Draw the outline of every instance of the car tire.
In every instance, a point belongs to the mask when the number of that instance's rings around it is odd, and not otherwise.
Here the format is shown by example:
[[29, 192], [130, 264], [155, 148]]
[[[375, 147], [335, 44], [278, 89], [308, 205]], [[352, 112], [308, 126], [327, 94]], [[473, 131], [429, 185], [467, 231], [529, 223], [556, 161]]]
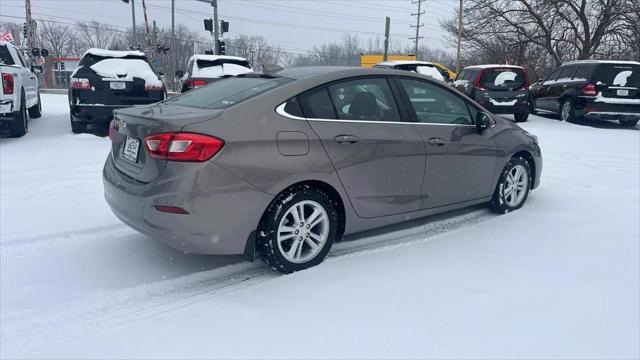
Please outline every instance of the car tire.
[[622, 119], [618, 121], [620, 122], [621, 127], [628, 128], [632, 128], [636, 126], [638, 124], [639, 120], [640, 119], [630, 120], [626, 120]]
[[269, 206], [262, 218], [257, 230], [257, 251], [264, 262], [276, 271], [286, 274], [306, 269], [317, 265], [323, 261], [338, 236], [339, 223], [338, 204], [327, 192], [307, 185], [296, 185], [278, 195]]
[[507, 163], [502, 172], [490, 203], [490, 208], [497, 213], [504, 214], [518, 209], [522, 207], [526, 201], [530, 192], [532, 179], [531, 168], [528, 162], [522, 157], [514, 157]]
[[73, 116], [71, 114], [70, 116], [70, 123], [72, 132], [76, 134], [83, 133], [84, 133], [88, 130], [87, 129], [86, 125], [78, 122], [74, 122], [73, 120]]
[[520, 123], [521, 122], [526, 122], [529, 116], [529, 113], [516, 113], [518, 114], [514, 114], [514, 118], [516, 122]]
[[578, 123], [578, 118], [575, 113], [575, 107], [573, 99], [568, 98], [563, 100], [561, 104], [560, 111], [560, 120], [565, 121], [571, 123]]
[[30, 118], [40, 118], [42, 114], [42, 110], [41, 103], [40, 93], [38, 93], [38, 100], [37, 104], [28, 109], [28, 113]]
[[28, 129], [28, 115], [26, 107], [24, 100], [24, 93], [21, 97], [22, 100], [20, 106], [19, 111], [14, 114], [14, 119], [9, 124], [9, 128], [11, 137], [22, 137], [27, 133]]

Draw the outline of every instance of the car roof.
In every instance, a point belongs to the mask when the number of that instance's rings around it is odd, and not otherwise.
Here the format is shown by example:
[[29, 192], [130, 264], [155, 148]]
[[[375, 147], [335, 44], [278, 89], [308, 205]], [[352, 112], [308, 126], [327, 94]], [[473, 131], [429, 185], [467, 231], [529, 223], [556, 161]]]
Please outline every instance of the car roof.
[[476, 65], [468, 66], [463, 69], [478, 69], [497, 68], [512, 68], [525, 69], [521, 66], [516, 65], [500, 64], [485, 64], [483, 65]]
[[206, 60], [210, 61], [221, 60], [225, 60], [225, 59], [229, 60], [248, 61], [246, 58], [238, 57], [234, 56], [220, 55], [194, 54], [189, 60]]
[[274, 72], [268, 73], [277, 76], [289, 78], [297, 80], [318, 79], [325, 81], [329, 81], [351, 77], [373, 75], [394, 75], [409, 76], [423, 78], [428, 78], [428, 77], [414, 73], [401, 70], [386, 68], [368, 68], [360, 67], [338, 66], [305, 66], [301, 67], [296, 67], [288, 68]]
[[640, 62], [633, 61], [611, 60], [577, 60], [575, 61], [570, 61], [563, 64], [563, 66], [566, 65], [591, 64], [611, 64], [632, 65], [640, 65]]
[[388, 61], [384, 61], [377, 64], [376, 65], [390, 66], [399, 65], [413, 65], [411, 64], [421, 65], [434, 66], [434, 64], [430, 62], [423, 61], [405, 60], [392, 60]]
[[91, 48], [86, 50], [82, 57], [89, 55], [93, 55], [103, 57], [120, 58], [129, 56], [133, 56], [146, 57], [144, 52], [134, 50], [128, 51], [111, 50], [95, 48]]

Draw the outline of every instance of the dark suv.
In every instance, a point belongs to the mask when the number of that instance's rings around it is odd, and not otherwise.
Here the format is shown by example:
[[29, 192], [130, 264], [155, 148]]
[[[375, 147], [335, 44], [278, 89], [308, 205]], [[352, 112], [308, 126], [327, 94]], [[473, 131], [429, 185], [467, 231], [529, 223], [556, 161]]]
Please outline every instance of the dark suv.
[[78, 68], [71, 76], [68, 94], [70, 109], [70, 118], [71, 128], [74, 133], [86, 132], [89, 126], [93, 127], [101, 134], [106, 134], [109, 122], [113, 117], [112, 110], [120, 108], [153, 103], [166, 99], [166, 89], [158, 73], [154, 70], [144, 53], [137, 51], [115, 51], [92, 48], [86, 51], [80, 60]]
[[618, 120], [622, 126], [629, 127], [635, 126], [640, 118], [640, 63], [628, 61], [607, 61], [585, 60], [566, 63], [557, 69], [544, 79], [538, 81], [530, 87], [530, 97], [531, 111], [558, 113], [563, 121], [578, 122], [584, 118], [598, 120]]
[[488, 110], [495, 114], [513, 114], [516, 122], [525, 122], [529, 116], [528, 91], [529, 83], [527, 73], [525, 69], [519, 66], [509, 65], [478, 65], [464, 68], [458, 75], [453, 85], [460, 91], [466, 94]]

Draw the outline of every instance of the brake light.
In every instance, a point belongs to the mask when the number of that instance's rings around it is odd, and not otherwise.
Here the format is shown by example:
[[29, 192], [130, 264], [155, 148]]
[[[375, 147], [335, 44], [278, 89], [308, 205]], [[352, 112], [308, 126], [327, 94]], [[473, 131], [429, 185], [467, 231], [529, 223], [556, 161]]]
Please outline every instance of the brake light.
[[189, 79], [185, 81], [185, 85], [189, 88], [196, 88], [202, 86], [207, 85], [207, 81], [206, 80], [198, 79]]
[[9, 73], [2, 73], [2, 82], [3, 94], [13, 94], [14, 90], [14, 75]]
[[108, 136], [111, 141], [113, 141], [113, 137], [115, 129], [115, 119], [114, 119], [110, 121], [109, 126], [108, 132]]
[[145, 91], [161, 91], [163, 90], [163, 86], [162, 85], [158, 85], [145, 83]]
[[71, 81], [71, 88], [73, 89], [86, 90], [90, 89], [91, 85], [89, 79], [83, 78], [72, 78]]
[[220, 150], [224, 146], [224, 141], [216, 137], [194, 133], [186, 133], [176, 132], [174, 133], [163, 133], [149, 136], [144, 138], [144, 143], [146, 148], [152, 157], [174, 161], [197, 162], [203, 162], [208, 160]]
[[587, 96], [595, 96], [597, 95], [596, 91], [596, 87], [594, 84], [590, 83], [589, 83], [585, 85], [582, 91], [582, 95]]
[[488, 90], [482, 86], [481, 85], [480, 81], [484, 74], [486, 70], [487, 69], [482, 69], [478, 74], [475, 80], [474, 84], [474, 88], [481, 91]]

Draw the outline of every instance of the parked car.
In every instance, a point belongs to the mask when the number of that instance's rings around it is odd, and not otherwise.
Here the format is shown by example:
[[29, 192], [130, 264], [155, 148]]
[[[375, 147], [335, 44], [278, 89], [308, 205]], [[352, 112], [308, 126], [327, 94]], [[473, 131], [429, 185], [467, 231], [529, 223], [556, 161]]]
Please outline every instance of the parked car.
[[455, 80], [457, 73], [454, 71], [448, 68], [442, 64], [441, 63], [433, 62], [433, 64], [440, 72], [447, 82], [451, 82]]
[[548, 76], [530, 86], [530, 103], [532, 112], [540, 111], [559, 114], [562, 121], [578, 122], [584, 118], [599, 120], [618, 120], [621, 125], [627, 127], [634, 127], [640, 118], [640, 62], [622, 61], [585, 60], [566, 63], [554, 71]]
[[446, 80], [439, 70], [433, 63], [420, 61], [414, 61], [394, 60], [379, 63], [373, 66], [375, 68], [379, 68], [394, 69], [401, 70], [410, 71], [431, 77], [437, 80], [445, 82]]
[[397, 70], [342, 67], [298, 67], [265, 74], [251, 73], [225, 79], [155, 105], [116, 110], [111, 132], [112, 148], [103, 170], [106, 201], [117, 216], [138, 231], [156, 237], [181, 250], [201, 254], [241, 254], [253, 260], [255, 252], [274, 269], [286, 273], [320, 264], [334, 242], [348, 234], [481, 203], [487, 203], [500, 214], [522, 208], [530, 191], [538, 186], [543, 163], [537, 139], [510, 121], [493, 116], [463, 94], [440, 82], [409, 72], [399, 76]]
[[181, 81], [182, 81], [181, 92], [186, 92], [192, 89], [203, 86], [223, 78], [251, 72], [254, 72], [248, 60], [240, 57], [217, 55], [204, 55], [198, 54], [192, 56], [189, 60], [187, 66], [187, 71], [183, 75]]
[[89, 128], [94, 128], [101, 133], [106, 133], [109, 122], [113, 117], [113, 110], [115, 109], [159, 102], [167, 98], [167, 92], [160, 73], [156, 72], [144, 53], [139, 51], [115, 51], [93, 48], [86, 51], [79, 62], [78, 67], [71, 75], [68, 96], [70, 108], [70, 120], [71, 128], [74, 133], [86, 132]]
[[529, 114], [529, 96], [528, 89], [529, 85], [528, 76], [526, 70], [520, 66], [508, 65], [479, 65], [466, 67], [459, 73], [454, 83], [454, 87], [469, 96], [494, 114], [513, 114], [516, 122], [526, 122]]
[[36, 74], [41, 68], [31, 66], [27, 56], [18, 48], [8, 42], [0, 42], [0, 72], [2, 80], [2, 91], [0, 94], [0, 125], [4, 126], [8, 126], [11, 137], [22, 137], [28, 130], [28, 124], [29, 118], [40, 118], [42, 111], [42, 107], [40, 97], [38, 80]]

